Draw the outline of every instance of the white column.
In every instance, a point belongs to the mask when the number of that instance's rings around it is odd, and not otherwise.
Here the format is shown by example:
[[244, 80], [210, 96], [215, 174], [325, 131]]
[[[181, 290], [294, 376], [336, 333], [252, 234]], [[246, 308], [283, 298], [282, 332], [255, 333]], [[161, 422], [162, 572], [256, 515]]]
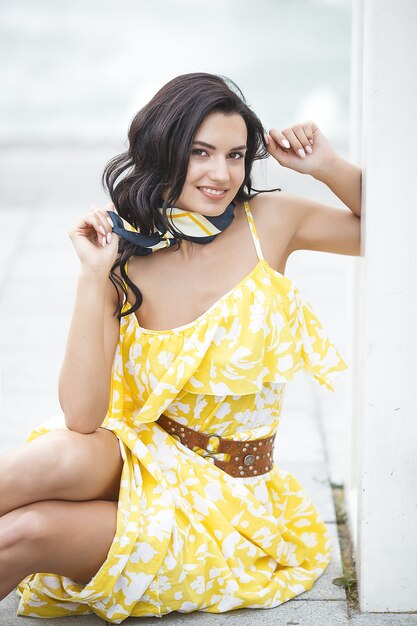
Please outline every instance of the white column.
[[[362, 235], [363, 255], [359, 260], [357, 339], [356, 357], [357, 375], [353, 403], [352, 470], [348, 481], [347, 498], [350, 513], [357, 516], [350, 522], [356, 525], [356, 557], [360, 606], [362, 612], [409, 612], [417, 610], [417, 4], [416, 0], [356, 0], [356, 24], [359, 28], [363, 17], [363, 80], [358, 110], [363, 109], [362, 121], [356, 126], [362, 137], [360, 162], [364, 165]], [[357, 491], [357, 514], [351, 500]], [[353, 45], [362, 46], [358, 32]]]
[[[356, 553], [358, 548], [357, 525], [359, 491], [360, 485], [360, 461], [361, 429], [362, 425], [360, 420], [361, 412], [359, 365], [361, 343], [358, 339], [361, 329], [359, 315], [359, 303], [361, 299], [362, 291], [360, 281], [362, 259], [355, 258], [350, 271], [348, 288], [353, 302], [350, 335], [353, 339], [350, 351], [347, 355], [352, 366], [351, 371], [351, 393], [349, 406], [351, 418], [346, 445], [350, 461], [347, 475], [344, 482], [345, 490], [345, 499], [352, 538]], [[351, 126], [350, 147], [350, 157], [352, 161], [363, 167], [362, 142], [362, 124], [363, 116], [362, 109], [363, 89], [363, 0], [354, 0], [352, 8], [351, 80], [350, 95]], [[365, 209], [363, 205], [362, 226], [365, 220]], [[362, 233], [362, 255], [364, 234]]]

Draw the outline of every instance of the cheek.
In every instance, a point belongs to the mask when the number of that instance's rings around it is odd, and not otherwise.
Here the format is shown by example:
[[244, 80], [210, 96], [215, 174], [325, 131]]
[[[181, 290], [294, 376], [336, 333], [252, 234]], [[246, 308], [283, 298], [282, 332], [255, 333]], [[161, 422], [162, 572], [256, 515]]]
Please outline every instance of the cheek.
[[234, 183], [240, 187], [243, 182], [245, 178], [245, 169], [244, 162], [239, 166], [241, 167], [235, 167], [235, 168], [232, 174], [232, 178]]
[[186, 177], [185, 182], [185, 184], [194, 184], [194, 182], [198, 180], [201, 175], [201, 171], [202, 169], [201, 164], [197, 163], [194, 161], [190, 161], [188, 165]]

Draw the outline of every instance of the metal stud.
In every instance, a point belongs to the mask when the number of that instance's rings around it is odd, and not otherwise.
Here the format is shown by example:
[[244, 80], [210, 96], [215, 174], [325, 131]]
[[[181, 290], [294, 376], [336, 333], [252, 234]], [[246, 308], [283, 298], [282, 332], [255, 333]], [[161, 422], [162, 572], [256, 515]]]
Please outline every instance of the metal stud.
[[243, 460], [244, 465], [251, 465], [255, 459], [254, 455], [250, 454], [249, 454], [245, 456]]

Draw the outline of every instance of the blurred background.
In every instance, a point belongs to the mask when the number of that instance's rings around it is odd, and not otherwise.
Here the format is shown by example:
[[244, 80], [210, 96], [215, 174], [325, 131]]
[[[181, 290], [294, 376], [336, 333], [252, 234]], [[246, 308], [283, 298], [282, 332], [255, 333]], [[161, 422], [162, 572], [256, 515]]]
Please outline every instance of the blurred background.
[[[76, 219], [94, 203], [104, 207], [107, 199], [99, 183], [103, 167], [112, 156], [125, 149], [126, 132], [131, 118], [166, 81], [181, 73], [203, 71], [230, 76], [238, 85], [266, 128], [286, 126], [312, 118], [341, 155], [349, 158], [351, 0], [155, 0], [78, 0], [55, 2], [51, 0], [0, 1], [0, 177], [0, 452], [23, 441], [32, 427], [60, 412], [56, 386], [72, 309], [78, 261], [66, 233]], [[334, 394], [301, 373], [287, 388], [277, 452], [282, 465], [316, 463], [328, 466], [333, 482], [342, 482], [347, 461], [346, 442], [351, 373], [347, 371], [336, 381]], [[352, 257], [305, 251], [292, 254], [285, 270], [315, 311], [350, 368], [350, 288]], [[343, 205], [324, 185], [307, 176], [289, 172], [270, 159], [257, 167], [255, 186], [273, 186], [338, 207]]]

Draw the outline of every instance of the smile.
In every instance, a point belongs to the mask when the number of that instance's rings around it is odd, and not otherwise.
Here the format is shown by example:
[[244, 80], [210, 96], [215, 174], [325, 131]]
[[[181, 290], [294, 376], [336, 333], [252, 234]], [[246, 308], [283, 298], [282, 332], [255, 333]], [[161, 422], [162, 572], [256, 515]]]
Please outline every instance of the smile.
[[227, 192], [227, 190], [220, 190], [208, 187], [198, 187], [199, 190], [203, 193], [213, 197], [224, 197], [224, 196]]

